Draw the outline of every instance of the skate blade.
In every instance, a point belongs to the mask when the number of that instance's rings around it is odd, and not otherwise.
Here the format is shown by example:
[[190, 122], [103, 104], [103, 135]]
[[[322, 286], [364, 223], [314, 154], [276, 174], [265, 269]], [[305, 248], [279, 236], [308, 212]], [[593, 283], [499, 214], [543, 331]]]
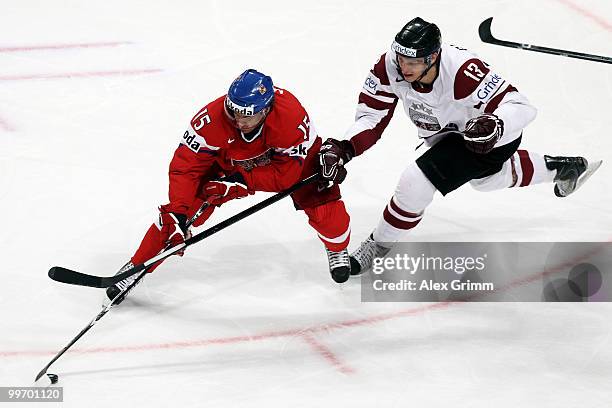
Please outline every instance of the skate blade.
[[579, 188], [599, 169], [602, 164], [603, 160], [597, 160], [599, 161], [589, 162], [587, 168], [583, 174], [579, 177], [575, 187], [572, 193], [576, 191]]

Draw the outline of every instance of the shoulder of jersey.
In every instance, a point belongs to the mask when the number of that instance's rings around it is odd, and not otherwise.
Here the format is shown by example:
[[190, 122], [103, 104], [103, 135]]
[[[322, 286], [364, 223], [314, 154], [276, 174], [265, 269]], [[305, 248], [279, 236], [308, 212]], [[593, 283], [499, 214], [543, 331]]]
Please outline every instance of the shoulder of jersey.
[[[379, 81], [381, 86], [390, 86], [393, 82], [397, 82], [398, 76], [397, 71], [393, 57], [393, 53], [385, 52], [378, 59], [370, 71]], [[400, 81], [402, 80], [400, 77]]]
[[207, 145], [215, 147], [222, 147], [227, 144], [228, 134], [231, 134], [233, 128], [225, 117], [224, 108], [225, 94], [203, 107], [191, 120], [191, 127], [197, 134], [204, 138]]
[[489, 65], [480, 59], [477, 55], [466, 49], [451, 45], [443, 44], [442, 55], [443, 72], [453, 80], [453, 92], [455, 100], [461, 100], [471, 95], [480, 85], [483, 80], [490, 71]]
[[393, 87], [399, 85], [404, 85], [405, 83], [398, 73], [398, 69], [394, 60], [394, 53], [390, 52], [385, 52], [376, 60], [367, 77], [363, 86], [363, 89], [370, 94], [375, 95], [389, 97], [395, 97]]
[[304, 121], [307, 114], [304, 108], [296, 97], [290, 92], [284, 89], [275, 87], [275, 92], [273, 108], [266, 119], [266, 144], [272, 147], [290, 147], [295, 145], [297, 140], [303, 136], [298, 129], [299, 125]]

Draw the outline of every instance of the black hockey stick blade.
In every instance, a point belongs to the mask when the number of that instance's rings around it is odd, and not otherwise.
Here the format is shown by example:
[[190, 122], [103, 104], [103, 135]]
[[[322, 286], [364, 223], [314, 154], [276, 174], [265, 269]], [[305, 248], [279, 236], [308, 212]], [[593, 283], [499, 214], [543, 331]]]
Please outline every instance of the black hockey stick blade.
[[147, 265], [141, 264], [133, 267], [116, 276], [108, 277], [103, 277], [86, 274], [59, 266], [51, 267], [48, 273], [48, 276], [55, 281], [70, 284], [98, 288], [106, 288], [134, 274], [143, 270]]
[[85, 286], [101, 288], [101, 278], [85, 274], [62, 267], [58, 266], [55, 266], [49, 269], [48, 274], [49, 278], [59, 282], [70, 284], [76, 284]]
[[562, 56], [579, 59], [611, 64], [612, 62], [612, 57], [609, 57], [566, 50], [552, 48], [521, 43], [502, 40], [500, 40], [494, 37], [491, 32], [491, 26], [493, 17], [489, 17], [480, 24], [479, 29], [479, 35], [481, 40], [486, 43], [513, 48]]
[[183, 243], [168, 249], [145, 262], [114, 276], [104, 277], [86, 274], [65, 268], [57, 266], [50, 268], [48, 275], [53, 280], [64, 283], [99, 288], [105, 288], [113, 285], [128, 277], [133, 275], [166, 258], [216, 233], [286, 197], [306, 185], [318, 180], [318, 173], [298, 182], [289, 188], [270, 197], [215, 225], [199, 233], [188, 239]]

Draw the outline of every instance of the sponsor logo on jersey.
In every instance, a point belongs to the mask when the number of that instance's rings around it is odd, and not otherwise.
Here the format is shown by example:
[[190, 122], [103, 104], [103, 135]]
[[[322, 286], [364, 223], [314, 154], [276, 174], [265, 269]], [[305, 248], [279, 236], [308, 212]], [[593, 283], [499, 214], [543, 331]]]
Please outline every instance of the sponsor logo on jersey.
[[484, 101], [493, 95], [501, 86], [505, 81], [504, 79], [496, 74], [494, 74], [491, 78], [480, 85], [478, 89], [476, 94], [479, 99]]
[[416, 57], [417, 50], [411, 48], [405, 47], [394, 41], [392, 45], [392, 49], [396, 52], [405, 56], [410, 57]]
[[186, 130], [183, 135], [183, 138], [182, 143], [186, 145], [188, 147], [193, 151], [197, 153], [201, 147], [201, 143], [197, 140], [196, 139], [200, 136], [190, 132], [189, 130]]
[[368, 75], [363, 86], [365, 90], [372, 94], [376, 94], [378, 85], [378, 81], [371, 75]]
[[289, 156], [296, 156], [300, 157], [305, 158], [307, 154], [307, 148], [302, 144], [292, 147], [289, 153]]

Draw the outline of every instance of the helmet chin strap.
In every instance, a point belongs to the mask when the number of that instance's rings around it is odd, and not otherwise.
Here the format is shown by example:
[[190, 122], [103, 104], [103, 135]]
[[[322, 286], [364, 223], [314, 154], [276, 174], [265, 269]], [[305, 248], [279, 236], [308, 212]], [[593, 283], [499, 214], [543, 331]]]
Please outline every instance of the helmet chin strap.
[[427, 67], [423, 72], [415, 81], [416, 82], [420, 82], [422, 78], [423, 78], [427, 75], [430, 70], [434, 65], [432, 62], [433, 58], [431, 53], [430, 55], [426, 57], [428, 63]]

